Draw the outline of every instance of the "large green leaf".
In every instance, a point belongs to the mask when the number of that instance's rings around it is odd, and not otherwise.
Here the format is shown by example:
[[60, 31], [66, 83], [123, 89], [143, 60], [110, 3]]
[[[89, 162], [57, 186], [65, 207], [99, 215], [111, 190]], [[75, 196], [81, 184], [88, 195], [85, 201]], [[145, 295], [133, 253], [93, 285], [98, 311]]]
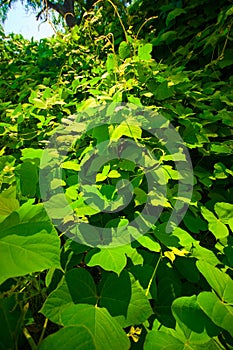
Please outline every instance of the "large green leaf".
[[60, 284], [48, 297], [45, 302], [41, 310], [42, 313], [52, 321], [56, 323], [61, 324], [61, 313], [64, 308], [71, 304], [76, 303], [82, 303], [95, 304], [97, 300], [96, 287], [94, 281], [88, 271], [84, 269], [80, 268], [76, 268], [68, 271], [65, 275]]
[[207, 342], [203, 342], [199, 344], [191, 341], [188, 339], [183, 338], [180, 339], [181, 335], [171, 331], [169, 335], [169, 330], [163, 331], [152, 330], [147, 334], [143, 350], [175, 350], [173, 349], [180, 350], [224, 350], [219, 344], [210, 338]]
[[155, 303], [156, 313], [160, 322], [168, 327], [175, 327], [175, 320], [173, 316], [171, 311], [171, 307], [172, 303], [176, 298], [181, 296], [181, 289], [182, 285], [179, 276], [174, 269], [170, 268], [166, 264], [165, 260], [162, 260], [158, 267], [157, 274], [157, 297]]
[[154, 322], [153, 329], [146, 337], [144, 349], [148, 350], [161, 349], [171, 349], [169, 350], [178, 349], [183, 350], [187, 349], [194, 350], [208, 349], [217, 350], [222, 348], [213, 338], [221, 332], [221, 329], [212, 322], [201, 309], [197, 302], [197, 296], [190, 297], [182, 297], [175, 300], [172, 305], [172, 311], [175, 317], [176, 321], [175, 329], [161, 326], [159, 331], [157, 322]]
[[30, 273], [47, 269], [52, 267], [56, 268], [60, 268], [60, 241], [55, 230], [49, 222], [45, 221], [39, 222], [31, 222], [18, 224], [9, 228], [2, 229], [0, 236], [0, 251], [2, 272], [0, 278], [0, 283], [11, 277], [21, 276]]
[[178, 257], [180, 256], [176, 257], [174, 264], [175, 268], [177, 268], [181, 275], [185, 277], [186, 279], [192, 283], [198, 283], [200, 279], [200, 274], [196, 266], [196, 261], [194, 258], [190, 257]]
[[182, 341], [171, 335], [161, 331], [152, 330], [154, 331], [151, 331], [147, 334], [144, 346], [144, 350], [174, 350], [174, 349], [178, 350], [182, 350], [184, 349], [184, 345]]
[[198, 303], [201, 308], [206, 314], [217, 326], [221, 327], [226, 330], [233, 336], [233, 310], [232, 305], [228, 305], [223, 303], [214, 293], [208, 292], [203, 292], [198, 295], [197, 299]]
[[78, 325], [72, 326], [65, 327], [61, 329], [57, 332], [48, 336], [49, 337], [45, 338], [37, 350], [69, 350], [73, 349], [78, 350], [93, 350], [97, 349], [95, 346], [94, 340], [92, 337], [92, 335], [85, 325]]
[[134, 280], [134, 278], [131, 278], [132, 287], [131, 296], [126, 319], [123, 323], [123, 326], [126, 327], [131, 325], [140, 324], [147, 320], [152, 314], [153, 312], [148, 299], [145, 294], [145, 292], [141, 286], [138, 281]]
[[[219, 334], [221, 330], [211, 321], [201, 309], [197, 302], [197, 297], [194, 295], [190, 297], [182, 297], [175, 299], [172, 305], [172, 311], [174, 316], [182, 329], [184, 333], [187, 338], [189, 337], [191, 332], [197, 333], [196, 337], [200, 337], [200, 334], [207, 333], [211, 337], [215, 336]], [[208, 341], [208, 336], [207, 339]]]
[[120, 349], [125, 350], [129, 349], [130, 345], [129, 340], [124, 332], [118, 323], [108, 312], [105, 308], [100, 308], [96, 306], [84, 304], [80, 304], [74, 305], [75, 304], [67, 306], [68, 307], [62, 311], [61, 317], [63, 325], [68, 326], [72, 326], [76, 325], [83, 326], [88, 330], [94, 343], [94, 349], [99, 350], [118, 350]]
[[221, 300], [222, 302], [233, 303], [233, 280], [225, 273], [221, 271], [217, 268], [203, 261], [197, 261], [197, 266], [199, 270], [203, 275], [206, 279], [207, 281], [217, 294]]
[[70, 304], [74, 304], [71, 296], [66, 282], [64, 278], [63, 278], [60, 284], [47, 298], [40, 311], [40, 312], [48, 318], [53, 322], [59, 324], [61, 324], [61, 311], [65, 308]]
[[129, 275], [126, 271], [122, 271], [122, 273], [118, 276], [113, 273], [108, 276], [105, 280], [102, 286], [99, 302], [99, 305], [106, 308], [112, 316], [122, 315], [127, 316], [128, 309], [131, 296], [131, 284]]

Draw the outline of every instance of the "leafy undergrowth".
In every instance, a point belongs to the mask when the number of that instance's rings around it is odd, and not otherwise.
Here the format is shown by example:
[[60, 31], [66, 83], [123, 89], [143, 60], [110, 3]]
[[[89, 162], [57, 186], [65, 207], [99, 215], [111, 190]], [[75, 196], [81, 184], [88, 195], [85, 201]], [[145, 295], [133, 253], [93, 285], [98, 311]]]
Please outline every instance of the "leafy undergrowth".
[[[202, 31], [193, 25], [192, 40], [185, 41], [183, 25], [176, 29], [183, 41], [183, 50], [163, 60], [156, 58], [157, 48], [168, 43], [173, 51], [177, 38], [169, 32], [177, 17], [184, 13], [181, 8], [164, 7], [160, 13], [167, 27], [152, 40], [145, 26], [134, 36], [132, 28], [119, 30], [118, 16], [111, 22], [111, 30], [119, 31], [117, 39], [108, 33], [108, 26], [100, 28], [101, 18], [106, 19], [106, 13], [101, 8], [81, 26], [70, 33], [38, 42], [28, 41], [19, 36], [1, 37], [2, 58], [0, 140], [0, 219], [1, 225], [0, 244], [1, 262], [0, 289], [1, 349], [95, 349], [99, 350], [140, 349], [233, 349], [233, 249], [232, 128], [233, 124], [232, 63], [232, 8], [229, 4], [220, 13], [217, 23]], [[117, 241], [114, 232], [123, 233], [133, 220], [138, 218], [148, 204], [162, 213], [142, 237], [131, 225], [130, 236], [134, 238], [131, 243], [113, 246]], [[108, 160], [105, 152], [99, 164], [89, 153], [96, 151], [103, 142], [109, 146], [120, 140], [130, 141], [121, 148], [122, 154]], [[124, 184], [131, 183], [132, 198], [126, 206], [120, 195], [119, 179]], [[66, 153], [58, 157], [53, 147], [48, 150], [46, 162], [43, 158], [51, 137], [55, 137], [58, 147], [65, 146]], [[84, 166], [91, 181], [81, 187], [77, 175]], [[178, 228], [171, 219], [176, 209], [176, 214], [187, 210]], [[149, 188], [147, 172], [151, 169], [156, 176], [156, 187]], [[96, 126], [94, 120], [96, 110], [108, 118]], [[205, 51], [199, 66], [197, 55], [191, 56], [197, 48]], [[99, 237], [96, 227], [105, 228], [109, 236]], [[88, 237], [82, 237], [81, 224], [88, 224]], [[208, 59], [217, 47], [220, 53], [214, 60]], [[179, 133], [183, 141], [183, 146], [172, 139]], [[189, 152], [193, 164], [190, 168], [185, 147]], [[154, 124], [162, 133], [151, 134]], [[69, 143], [69, 133], [76, 136], [75, 142]], [[68, 135], [58, 128], [67, 125]], [[164, 120], [170, 122], [174, 129], [168, 128]], [[172, 229], [168, 233], [167, 226], [170, 219]], [[180, 183], [183, 187], [182, 198], [179, 191]], [[94, 164], [84, 165], [92, 159]], [[87, 120], [90, 129], [84, 127]], [[58, 164], [61, 171], [56, 175]]]

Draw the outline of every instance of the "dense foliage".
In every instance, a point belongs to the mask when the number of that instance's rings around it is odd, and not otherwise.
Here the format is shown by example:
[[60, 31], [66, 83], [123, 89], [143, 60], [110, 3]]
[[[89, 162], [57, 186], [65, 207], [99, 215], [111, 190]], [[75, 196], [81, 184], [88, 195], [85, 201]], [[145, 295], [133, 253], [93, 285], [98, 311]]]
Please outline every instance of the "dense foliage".
[[[233, 283], [232, 279], [233, 259], [233, 177], [232, 154], [233, 148], [232, 39], [233, 6], [228, 2], [188, 1], [172, 1], [162, 6], [159, 0], [151, 10], [150, 1], [136, 1], [122, 15], [110, 2], [95, 7], [94, 12], [85, 15], [85, 20], [66, 34], [57, 33], [55, 37], [37, 42], [25, 40], [21, 35], [1, 35], [0, 136], [0, 250], [1, 256], [0, 297], [0, 349], [95, 349], [99, 350], [140, 349], [233, 349]], [[67, 201], [80, 222], [100, 227], [124, 230], [134, 218], [139, 217], [147, 202], [162, 210], [160, 217], [142, 237], [137, 236], [134, 242], [113, 248], [106, 237], [94, 246], [85, 242], [72, 240], [68, 231], [77, 224], [69, 213], [63, 216], [62, 229], [57, 229], [56, 221], [61, 218], [61, 187]], [[85, 162], [89, 152], [95, 150], [101, 142], [113, 143], [122, 138], [143, 149], [141, 155], [133, 145], [122, 157], [112, 159], [96, 170], [90, 167], [89, 172], [97, 172], [94, 182], [82, 192], [76, 175]], [[45, 147], [61, 123], [72, 124], [75, 117], [78, 139], [70, 145], [62, 160], [60, 177], [50, 177], [56, 164], [56, 154], [45, 165], [42, 161]], [[142, 110], [149, 112], [144, 116], [152, 126], [158, 113], [173, 125], [182, 138], [191, 158], [194, 173], [187, 167], [187, 158], [182, 147], [171, 149], [169, 139], [173, 134], [161, 123], [161, 131], [167, 137], [160, 139], [145, 131], [139, 117]], [[96, 127], [82, 130], [83, 117], [93, 120], [92, 112], [96, 107], [108, 116], [122, 103], [129, 105], [126, 115]], [[117, 208], [123, 206], [116, 189], [119, 179], [131, 184], [132, 200], [120, 211], [104, 211], [106, 203], [113, 202]], [[178, 201], [183, 209], [193, 191], [188, 209], [181, 223], [169, 233], [165, 229]], [[153, 166], [159, 183], [148, 192], [145, 170]], [[42, 181], [50, 183], [52, 210], [46, 211], [47, 192], [42, 190], [39, 179], [42, 173]], [[138, 124], [128, 125], [132, 111], [138, 111]], [[189, 186], [193, 179], [193, 188], [185, 187], [187, 191], [179, 199], [179, 183]], [[154, 165], [146, 154], [142, 155], [146, 147], [158, 162]], [[68, 136], [61, 134], [59, 141], [62, 145], [67, 144]], [[166, 186], [166, 196], [159, 187]], [[204, 15], [194, 18], [194, 12]], [[137, 166], [142, 157], [144, 164]]]

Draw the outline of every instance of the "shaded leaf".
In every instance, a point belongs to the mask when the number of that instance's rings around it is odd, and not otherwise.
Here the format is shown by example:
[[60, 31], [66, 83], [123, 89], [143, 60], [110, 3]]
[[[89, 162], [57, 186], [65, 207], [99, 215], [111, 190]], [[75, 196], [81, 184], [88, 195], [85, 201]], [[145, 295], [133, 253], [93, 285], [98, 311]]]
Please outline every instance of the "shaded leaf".
[[110, 315], [106, 309], [95, 306], [83, 304], [79, 304], [75, 305], [73, 304], [64, 309], [61, 316], [63, 324], [66, 326], [78, 325], [83, 326], [88, 330], [95, 345], [94, 349], [99, 350], [110, 350], [108, 349], [117, 350], [121, 349], [125, 350], [129, 349], [130, 343], [128, 338], [116, 320], [112, 317]]

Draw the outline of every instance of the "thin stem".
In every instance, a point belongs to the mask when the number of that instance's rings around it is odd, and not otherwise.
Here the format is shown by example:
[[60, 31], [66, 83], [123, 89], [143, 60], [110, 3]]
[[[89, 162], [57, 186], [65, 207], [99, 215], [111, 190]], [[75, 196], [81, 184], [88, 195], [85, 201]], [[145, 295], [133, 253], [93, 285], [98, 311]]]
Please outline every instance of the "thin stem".
[[30, 346], [32, 350], [37, 350], [37, 347], [31, 335], [27, 329], [26, 326], [23, 330], [23, 332], [26, 338], [27, 339]]
[[44, 337], [45, 331], [47, 327], [48, 322], [48, 318], [45, 318], [45, 319], [42, 331], [39, 339], [38, 345], [39, 347], [39, 345], [42, 341]]
[[[113, 7], [116, 13], [120, 23], [124, 32], [126, 41], [128, 44], [128, 39], [126, 30], [122, 21], [120, 15], [116, 6], [111, 0], [107, 0]], [[97, 4], [99, 2], [98, 0]]]
[[145, 295], [148, 296], [152, 282], [154, 278], [158, 268], [160, 262], [162, 258], [162, 257], [161, 253], [154, 269], [153, 273], [148, 285]]
[[149, 18], [140, 26], [140, 27], [136, 35], [136, 41], [137, 39], [139, 34], [141, 30], [147, 22], [151, 21], [150, 20], [158, 18], [158, 16], [154, 16]]

